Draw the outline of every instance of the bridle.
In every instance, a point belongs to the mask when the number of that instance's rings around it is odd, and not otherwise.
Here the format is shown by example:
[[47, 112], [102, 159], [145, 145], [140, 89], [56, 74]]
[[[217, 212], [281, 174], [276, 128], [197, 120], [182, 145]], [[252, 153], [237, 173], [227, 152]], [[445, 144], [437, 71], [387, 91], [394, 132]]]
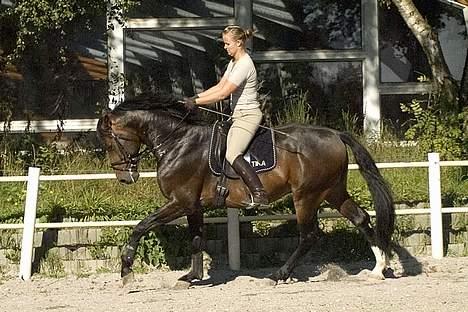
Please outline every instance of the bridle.
[[[130, 174], [137, 171], [138, 163], [143, 155], [150, 151], [147, 147], [143, 151], [139, 151], [136, 153], [132, 154], [127, 151], [120, 141], [120, 140], [133, 141], [127, 138], [121, 137], [114, 133], [114, 132], [111, 128], [110, 134], [117, 146], [119, 151], [119, 156], [120, 160], [115, 162], [111, 162], [111, 169], [119, 171], [128, 171]], [[125, 165], [125, 168], [116, 167], [121, 165]]]
[[[137, 172], [138, 163], [143, 155], [161, 147], [166, 142], [185, 120], [191, 112], [187, 112], [175, 127], [162, 140], [155, 148], [148, 148], [148, 146], [142, 151], [132, 154], [127, 151], [120, 141], [120, 140], [129, 141], [133, 140], [117, 135], [114, 132], [111, 126], [110, 130], [110, 134], [117, 146], [119, 151], [120, 157], [119, 155], [120, 160], [115, 162], [110, 163], [113, 170], [120, 171], [129, 172], [133, 180], [132, 172]], [[125, 168], [116, 167], [121, 165], [125, 165]]]

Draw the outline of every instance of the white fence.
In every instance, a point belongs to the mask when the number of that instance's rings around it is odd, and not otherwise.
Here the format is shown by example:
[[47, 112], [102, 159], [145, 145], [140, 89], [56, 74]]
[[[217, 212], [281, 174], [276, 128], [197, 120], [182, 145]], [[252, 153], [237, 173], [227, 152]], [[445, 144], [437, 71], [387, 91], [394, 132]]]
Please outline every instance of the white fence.
[[[23, 224], [0, 224], [0, 229], [23, 229], [23, 233], [19, 277], [25, 280], [30, 280], [33, 250], [33, 236], [36, 228], [78, 228], [128, 226], [135, 226], [140, 220], [124, 221], [86, 222], [36, 223], [36, 206], [40, 181], [88, 180], [107, 179], [115, 179], [115, 174], [54, 175], [40, 175], [40, 168], [30, 167], [27, 176], [14, 176], [0, 177], [0, 182], [27, 182], [27, 191]], [[439, 161], [438, 153], [429, 153], [427, 162], [415, 162], [381, 163], [377, 164], [377, 168], [428, 168], [430, 208], [424, 209], [398, 209], [395, 214], [400, 215], [431, 214], [431, 234], [432, 256], [436, 258], [443, 258], [443, 240], [442, 213], [468, 213], [468, 207], [441, 207], [440, 166], [455, 167], [468, 166], [468, 160], [460, 161]], [[228, 255], [230, 268], [237, 271], [240, 267], [240, 247], [239, 222], [243, 222], [263, 220], [294, 220], [296, 215], [252, 216], [239, 216], [239, 209], [228, 208], [227, 217], [206, 218], [204, 223], [228, 223]], [[325, 212], [318, 217], [340, 217], [338, 213]], [[156, 177], [156, 172], [145, 172], [140, 174], [140, 177]], [[171, 223], [176, 224], [184, 223], [185, 219], [179, 219]], [[351, 163], [348, 169], [358, 169], [357, 165]], [[369, 211], [369, 214], [374, 215], [374, 211]]]

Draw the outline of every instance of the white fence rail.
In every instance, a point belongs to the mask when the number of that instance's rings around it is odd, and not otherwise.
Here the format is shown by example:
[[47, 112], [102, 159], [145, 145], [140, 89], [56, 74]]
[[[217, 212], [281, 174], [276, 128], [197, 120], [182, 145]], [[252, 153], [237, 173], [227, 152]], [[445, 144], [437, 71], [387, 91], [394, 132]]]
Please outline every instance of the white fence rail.
[[[115, 179], [115, 174], [52, 175], [40, 175], [40, 168], [30, 168], [27, 176], [14, 176], [0, 177], [0, 182], [27, 182], [27, 191], [23, 224], [0, 224], [0, 229], [23, 229], [23, 233], [19, 277], [25, 280], [30, 279], [33, 250], [33, 236], [36, 228], [75, 228], [108, 227], [135, 226], [140, 220], [122, 221], [82, 222], [36, 223], [36, 213], [37, 199], [40, 181], [88, 180], [109, 179]], [[428, 172], [430, 208], [424, 209], [398, 209], [395, 214], [400, 215], [431, 214], [431, 234], [432, 254], [433, 258], [443, 258], [443, 238], [442, 213], [468, 213], [468, 207], [441, 207], [440, 166], [455, 167], [468, 166], [468, 160], [460, 161], [439, 161], [438, 153], [429, 153], [427, 162], [415, 162], [381, 163], [377, 164], [377, 168], [429, 168]], [[229, 266], [234, 270], [240, 269], [240, 249], [239, 222], [245, 222], [263, 220], [294, 220], [296, 215], [254, 216], [239, 216], [239, 210], [228, 208], [227, 217], [206, 218], [204, 223], [228, 223]], [[318, 216], [322, 218], [333, 217], [340, 217], [337, 212], [324, 212]], [[145, 172], [140, 174], [140, 177], [156, 177], [156, 172]], [[171, 224], [180, 224], [186, 221], [181, 218]], [[350, 164], [348, 169], [358, 169], [358, 165]], [[374, 215], [374, 211], [369, 211], [369, 215]]]

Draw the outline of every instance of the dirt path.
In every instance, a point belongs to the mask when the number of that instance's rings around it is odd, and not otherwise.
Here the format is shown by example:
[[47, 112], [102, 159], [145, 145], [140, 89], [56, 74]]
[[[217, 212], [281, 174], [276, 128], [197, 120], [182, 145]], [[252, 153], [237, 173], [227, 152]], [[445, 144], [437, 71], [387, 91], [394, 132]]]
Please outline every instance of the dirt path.
[[209, 272], [210, 276], [187, 289], [176, 290], [172, 287], [183, 272], [172, 271], [168, 272], [159, 271], [143, 274], [137, 274], [135, 282], [129, 287], [122, 288], [118, 274], [99, 274], [84, 278], [70, 277], [55, 279], [36, 276], [29, 282], [24, 282], [16, 278], [5, 279], [0, 282], [0, 311], [141, 311], [201, 311], [206, 312], [217, 311], [346, 311], [350, 312], [359, 311], [445, 311], [468, 311], [468, 257], [437, 260], [429, 258], [420, 258], [402, 264], [394, 262], [392, 264], [398, 277], [384, 280], [369, 280], [355, 272], [372, 265], [368, 263], [355, 263], [344, 265], [328, 265], [324, 266], [311, 264], [300, 266], [291, 281], [274, 286], [264, 278], [272, 269], [264, 270], [233, 272], [226, 270], [213, 270]]

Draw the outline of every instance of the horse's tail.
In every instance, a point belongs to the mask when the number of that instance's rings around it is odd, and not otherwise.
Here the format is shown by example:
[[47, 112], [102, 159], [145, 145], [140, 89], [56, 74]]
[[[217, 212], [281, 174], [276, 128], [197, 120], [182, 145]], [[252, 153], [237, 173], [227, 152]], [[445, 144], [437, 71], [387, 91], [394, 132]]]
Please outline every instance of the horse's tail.
[[348, 133], [340, 132], [338, 134], [340, 138], [345, 144], [349, 146], [359, 167], [359, 169], [365, 180], [368, 186], [374, 203], [376, 214], [376, 224], [375, 229], [377, 242], [378, 246], [384, 250], [387, 250], [389, 246], [394, 228], [395, 216], [395, 211], [392, 193], [389, 186], [380, 173], [372, 157], [365, 147]]

